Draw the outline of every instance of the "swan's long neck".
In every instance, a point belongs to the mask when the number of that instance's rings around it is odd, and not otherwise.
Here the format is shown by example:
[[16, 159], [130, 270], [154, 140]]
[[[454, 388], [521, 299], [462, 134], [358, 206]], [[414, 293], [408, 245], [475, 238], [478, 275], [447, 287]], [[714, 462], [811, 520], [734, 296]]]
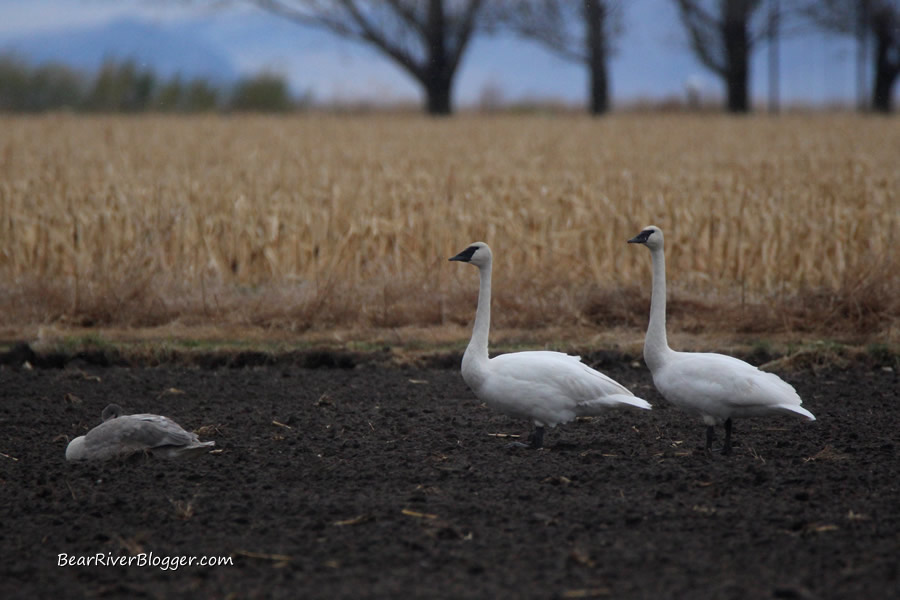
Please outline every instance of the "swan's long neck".
[[644, 358], [651, 372], [662, 366], [666, 355], [671, 352], [667, 342], [666, 327], [666, 274], [664, 250], [660, 248], [651, 251], [652, 263], [652, 285], [650, 319], [644, 346]]
[[465, 380], [472, 387], [478, 387], [486, 374], [488, 363], [488, 345], [490, 325], [491, 283], [491, 263], [480, 268], [480, 283], [476, 314], [472, 336], [462, 359], [462, 372]]

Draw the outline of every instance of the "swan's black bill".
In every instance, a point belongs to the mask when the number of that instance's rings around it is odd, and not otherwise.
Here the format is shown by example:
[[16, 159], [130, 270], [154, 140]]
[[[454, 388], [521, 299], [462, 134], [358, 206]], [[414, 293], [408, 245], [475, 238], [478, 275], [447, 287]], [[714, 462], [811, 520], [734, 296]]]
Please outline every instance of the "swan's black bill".
[[449, 259], [449, 261], [456, 261], [469, 262], [474, 254], [478, 249], [476, 246], [470, 246], [465, 250], [461, 252], [455, 256]]
[[636, 236], [629, 240], [628, 239], [628, 243], [640, 243], [642, 244], [647, 242], [651, 234], [653, 234], [655, 230], [649, 229], [644, 230]]

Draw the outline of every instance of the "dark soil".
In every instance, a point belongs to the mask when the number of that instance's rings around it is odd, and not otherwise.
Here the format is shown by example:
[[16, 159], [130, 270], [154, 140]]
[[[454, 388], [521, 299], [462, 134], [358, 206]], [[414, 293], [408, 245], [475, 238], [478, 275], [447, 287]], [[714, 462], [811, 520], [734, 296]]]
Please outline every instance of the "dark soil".
[[[898, 377], [893, 369], [861, 367], [786, 375], [819, 419], [811, 424], [784, 418], [736, 421], [734, 455], [705, 455], [703, 424], [663, 402], [653, 389], [647, 368], [625, 361], [599, 367], [654, 405], [653, 412], [621, 412], [548, 430], [543, 450], [508, 449], [498, 433], [527, 434], [530, 426], [493, 413], [471, 396], [456, 369], [358, 367], [309, 369], [285, 363], [235, 368], [97, 366], [78, 360], [62, 369], [0, 367], [0, 551], [0, 597], [267, 598], [898, 598], [900, 593], [900, 467]], [[101, 409], [113, 400], [129, 411], [166, 414], [190, 430], [205, 427], [202, 439], [214, 439], [220, 452], [179, 463], [143, 456], [99, 465], [74, 465], [64, 462], [66, 441], [99, 423]], [[59, 557], [150, 555], [155, 557], [228, 556], [232, 566], [182, 566], [175, 571], [148, 566], [58, 566]]]

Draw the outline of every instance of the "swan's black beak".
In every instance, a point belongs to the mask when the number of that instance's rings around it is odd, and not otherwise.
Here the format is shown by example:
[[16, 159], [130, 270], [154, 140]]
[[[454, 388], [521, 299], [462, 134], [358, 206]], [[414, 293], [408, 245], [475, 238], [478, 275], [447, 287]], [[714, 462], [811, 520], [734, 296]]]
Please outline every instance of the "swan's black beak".
[[637, 243], [644, 244], [649, 240], [650, 235], [655, 232], [651, 229], [645, 229], [640, 233], [636, 236], [628, 240], [628, 243]]
[[449, 259], [449, 261], [454, 261], [469, 262], [474, 254], [478, 249], [476, 246], [470, 246], [465, 250], [461, 252], [455, 256]]

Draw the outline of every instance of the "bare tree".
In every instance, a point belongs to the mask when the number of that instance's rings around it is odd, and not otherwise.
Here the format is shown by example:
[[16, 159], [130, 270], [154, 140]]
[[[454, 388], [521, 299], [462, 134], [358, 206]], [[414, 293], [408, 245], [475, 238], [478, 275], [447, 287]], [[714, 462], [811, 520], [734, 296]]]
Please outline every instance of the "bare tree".
[[[856, 36], [860, 47], [861, 63], [867, 54], [869, 37], [874, 38], [874, 62], [873, 69], [874, 79], [871, 100], [871, 105], [874, 110], [886, 113], [893, 112], [893, 88], [900, 73], [900, 0], [807, 0], [802, 11], [816, 24], [825, 29], [844, 35]], [[860, 78], [864, 83], [865, 77], [861, 71]]]
[[343, 37], [370, 45], [389, 58], [415, 79], [425, 91], [427, 113], [435, 115], [445, 115], [452, 112], [452, 89], [454, 78], [464, 53], [476, 30], [484, 0], [249, 0], [260, 8], [302, 24], [323, 28]]
[[610, 102], [609, 80], [607, 64], [611, 48], [611, 42], [621, 31], [621, 7], [619, 2], [612, 0], [512, 0], [505, 3], [504, 9], [494, 16], [500, 27], [505, 27], [523, 37], [536, 41], [566, 60], [582, 63], [589, 69], [590, 112], [596, 116], [609, 110]]
[[761, 0], [719, 0], [705, 2], [701, 0], [676, 0], [682, 22], [687, 29], [692, 49], [702, 64], [715, 73], [725, 82], [727, 93], [727, 109], [732, 112], [746, 112], [750, 109], [749, 96], [750, 57], [757, 42], [768, 33], [768, 24], [772, 22], [771, 13], [768, 19], [753, 19], [762, 4]]

